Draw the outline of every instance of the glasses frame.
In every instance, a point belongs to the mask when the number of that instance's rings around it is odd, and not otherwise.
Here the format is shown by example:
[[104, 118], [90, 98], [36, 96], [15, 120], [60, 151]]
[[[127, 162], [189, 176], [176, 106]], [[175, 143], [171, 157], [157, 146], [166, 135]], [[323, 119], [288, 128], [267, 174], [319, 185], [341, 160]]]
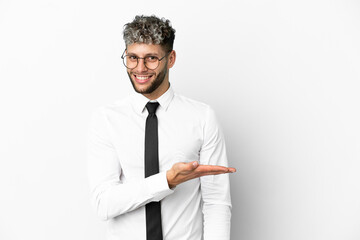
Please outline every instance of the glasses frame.
[[126, 56], [130, 56], [128, 55], [124, 55], [127, 49], [125, 49], [121, 57], [123, 61], [124, 66], [129, 69], [134, 69], [138, 66], [139, 62], [139, 59], [144, 59], [144, 65], [147, 69], [151, 70], [155, 70], [160, 64], [161, 59], [162, 60], [169, 55], [172, 51], [173, 50], [168, 51], [162, 58], [158, 58], [159, 57], [153, 56], [155, 57], [158, 59], [158, 63], [157, 67], [153, 68], [149, 68], [146, 64], [145, 58], [147, 57], [142, 57], [142, 58], [135, 55], [137, 60], [137, 63], [135, 67], [131, 68], [127, 67], [125, 63], [126, 59], [125, 61]]

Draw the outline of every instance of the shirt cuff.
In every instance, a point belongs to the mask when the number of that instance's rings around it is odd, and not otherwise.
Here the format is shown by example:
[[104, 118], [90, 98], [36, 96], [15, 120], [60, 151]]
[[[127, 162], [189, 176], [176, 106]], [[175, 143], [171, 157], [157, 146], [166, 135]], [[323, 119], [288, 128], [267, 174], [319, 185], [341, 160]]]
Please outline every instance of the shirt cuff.
[[166, 175], [166, 171], [151, 176], [146, 179], [146, 186], [152, 196], [152, 201], [159, 201], [166, 197], [174, 192], [174, 190], [169, 188], [169, 187]]

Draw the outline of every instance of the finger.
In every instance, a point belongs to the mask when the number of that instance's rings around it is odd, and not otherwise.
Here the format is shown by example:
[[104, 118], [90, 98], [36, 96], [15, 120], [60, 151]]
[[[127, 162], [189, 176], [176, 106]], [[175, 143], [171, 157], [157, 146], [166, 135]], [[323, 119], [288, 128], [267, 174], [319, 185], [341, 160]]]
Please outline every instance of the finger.
[[198, 177], [206, 176], [210, 175], [214, 175], [227, 174], [231, 172], [218, 171], [216, 172], [202, 172], [198, 173]]
[[222, 171], [220, 170], [226, 171], [226, 169], [230, 172], [236, 172], [236, 169], [231, 167], [218, 166], [214, 165], [199, 165], [201, 166], [201, 170], [214, 171]]
[[194, 162], [184, 163], [186, 162], [177, 163], [177, 165], [179, 168], [179, 170], [180, 172], [185, 171], [192, 171], [198, 167], [199, 165], [197, 161], [192, 161]]
[[228, 172], [229, 170], [229, 168], [223, 166], [209, 165], [199, 165], [197, 169], [197, 171], [206, 171], [210, 172], [221, 171]]

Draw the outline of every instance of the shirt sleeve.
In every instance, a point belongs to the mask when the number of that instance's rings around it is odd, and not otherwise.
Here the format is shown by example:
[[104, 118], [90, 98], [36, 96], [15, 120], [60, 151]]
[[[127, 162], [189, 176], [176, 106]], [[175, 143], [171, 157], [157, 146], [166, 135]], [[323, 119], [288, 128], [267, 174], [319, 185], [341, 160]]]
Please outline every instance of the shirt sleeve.
[[[215, 175], [204, 176], [200, 178], [201, 184], [201, 191], [203, 202], [204, 228], [204, 240], [230, 240], [231, 203], [229, 177], [228, 173], [227, 174]], [[206, 121], [204, 125], [204, 133], [203, 131], [204, 141], [200, 153], [200, 164], [209, 165], [215, 165], [228, 166], [224, 137], [221, 130], [218, 125], [214, 111], [209, 107], [207, 114]]]
[[152, 201], [159, 201], [174, 191], [169, 188], [166, 176], [166, 172], [162, 172], [149, 177], [126, 183], [120, 181], [122, 170], [119, 160], [109, 134], [109, 123], [104, 108], [94, 111], [89, 125], [88, 138], [88, 176], [91, 193], [92, 204], [100, 218], [106, 220], [134, 210]]

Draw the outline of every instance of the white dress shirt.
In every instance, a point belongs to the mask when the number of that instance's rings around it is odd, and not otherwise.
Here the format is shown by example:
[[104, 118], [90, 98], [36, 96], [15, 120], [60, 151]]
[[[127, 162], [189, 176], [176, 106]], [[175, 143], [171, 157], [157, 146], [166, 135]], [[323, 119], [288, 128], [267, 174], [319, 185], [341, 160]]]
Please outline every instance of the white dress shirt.
[[195, 101], [174, 93], [171, 87], [163, 95], [156, 100], [160, 104], [156, 112], [158, 120], [159, 154], [159, 173], [147, 178], [144, 177], [144, 161], [145, 123], [148, 113], [144, 105], [150, 100], [140, 94], [136, 93], [126, 99], [118, 101], [111, 105], [97, 109], [93, 114], [89, 129], [88, 172], [93, 204], [99, 216], [108, 222], [107, 240], [146, 240], [145, 204], [154, 201], [161, 201], [162, 224], [164, 240], [230, 240], [230, 231], [231, 205], [229, 180], [228, 173], [214, 176], [206, 176], [188, 181], [179, 185], [173, 189], [169, 189], [166, 177], [166, 171], [170, 169], [174, 163], [197, 161], [201, 164], [227, 166], [227, 160], [224, 140], [213, 111], [208, 105]]

